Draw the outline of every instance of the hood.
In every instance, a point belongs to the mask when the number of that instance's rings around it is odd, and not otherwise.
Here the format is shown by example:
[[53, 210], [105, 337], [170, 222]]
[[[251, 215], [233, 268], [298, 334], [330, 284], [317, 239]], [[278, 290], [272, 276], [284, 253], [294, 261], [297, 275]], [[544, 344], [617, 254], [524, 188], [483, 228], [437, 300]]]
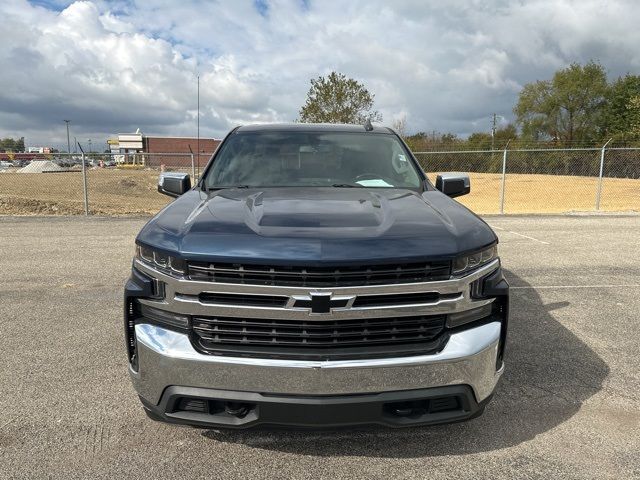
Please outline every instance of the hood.
[[195, 260], [253, 263], [277, 263], [316, 265], [361, 263], [366, 260], [373, 263], [415, 261], [453, 257], [460, 253], [479, 249], [496, 241], [496, 236], [484, 222], [460, 204], [437, 191], [418, 192], [401, 189], [349, 188], [286, 188], [261, 189], [226, 189], [208, 193], [193, 189], [170, 204], [148, 223], [139, 234], [137, 241], [179, 256]]

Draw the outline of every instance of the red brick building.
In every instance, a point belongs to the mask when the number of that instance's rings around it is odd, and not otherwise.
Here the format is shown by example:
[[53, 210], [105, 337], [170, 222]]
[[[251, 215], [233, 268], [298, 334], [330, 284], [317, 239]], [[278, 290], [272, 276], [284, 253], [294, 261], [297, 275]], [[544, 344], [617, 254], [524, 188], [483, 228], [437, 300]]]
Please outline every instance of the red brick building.
[[[165, 137], [143, 136], [143, 152], [150, 154], [147, 160], [149, 164], [154, 165], [163, 164], [169, 166], [181, 166], [186, 167], [191, 166], [191, 159], [189, 154], [193, 152], [195, 156], [194, 160], [196, 164], [202, 167], [206, 164], [219, 144], [220, 140], [209, 138], [200, 138], [198, 143], [198, 138], [188, 137]], [[180, 153], [185, 155], [164, 155], [169, 153]], [[200, 154], [198, 156], [198, 144]]]
[[212, 138], [178, 137], [149, 136], [145, 135], [139, 132], [128, 134], [118, 134], [118, 138], [107, 140], [112, 153], [121, 155], [136, 154], [136, 160], [141, 153], [147, 166], [187, 167], [191, 167], [191, 154], [194, 155], [195, 166], [204, 167], [221, 141]]

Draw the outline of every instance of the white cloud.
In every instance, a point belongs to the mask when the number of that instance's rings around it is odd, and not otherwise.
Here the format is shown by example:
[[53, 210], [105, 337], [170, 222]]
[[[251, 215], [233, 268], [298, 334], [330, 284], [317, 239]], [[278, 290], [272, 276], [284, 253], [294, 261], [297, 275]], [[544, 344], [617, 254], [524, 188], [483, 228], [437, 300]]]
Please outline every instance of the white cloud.
[[549, 77], [556, 69], [575, 61], [600, 60], [613, 77], [640, 69], [640, 33], [635, 24], [640, 12], [640, 5], [631, 0], [597, 0], [463, 1], [382, 0], [330, 1], [271, 0], [264, 16], [255, 7], [253, 1], [217, 2], [147, 0], [143, 3], [82, 1], [57, 9], [33, 5], [24, 0], [10, 0], [0, 3], [3, 31], [0, 51], [0, 136], [24, 134], [28, 141], [62, 143], [65, 133], [62, 118], [71, 118], [75, 133], [98, 138], [139, 127], [147, 133], [195, 134], [196, 74], [201, 74], [201, 134], [221, 136], [235, 123], [283, 121], [295, 120], [309, 86], [309, 79], [338, 70], [363, 82], [376, 96], [376, 107], [389, 123], [404, 113], [410, 131], [450, 130], [463, 135], [478, 129], [488, 130], [493, 112], [509, 119], [520, 88], [526, 82]]

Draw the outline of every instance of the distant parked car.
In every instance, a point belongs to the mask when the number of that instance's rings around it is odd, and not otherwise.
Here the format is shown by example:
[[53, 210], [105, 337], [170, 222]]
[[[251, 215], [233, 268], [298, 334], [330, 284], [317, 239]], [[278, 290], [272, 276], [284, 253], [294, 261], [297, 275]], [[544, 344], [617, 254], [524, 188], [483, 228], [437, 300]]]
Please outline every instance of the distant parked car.
[[0, 161], [0, 168], [4, 169], [13, 166], [11, 162], [7, 161]]
[[54, 158], [52, 161], [59, 166], [65, 168], [67, 168], [71, 166], [71, 164], [67, 158], [61, 157], [56, 157], [58, 158]]

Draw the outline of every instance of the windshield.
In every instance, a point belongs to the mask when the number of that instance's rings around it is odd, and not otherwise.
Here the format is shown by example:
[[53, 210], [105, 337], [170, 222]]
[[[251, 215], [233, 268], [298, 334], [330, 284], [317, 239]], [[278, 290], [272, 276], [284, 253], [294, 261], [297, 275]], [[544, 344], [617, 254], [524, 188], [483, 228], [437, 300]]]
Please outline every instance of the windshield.
[[399, 188], [419, 189], [421, 184], [421, 178], [403, 145], [394, 135], [388, 134], [324, 132], [239, 132], [231, 135], [224, 143], [203, 183], [207, 189], [231, 187], [266, 187], [311, 186]]

